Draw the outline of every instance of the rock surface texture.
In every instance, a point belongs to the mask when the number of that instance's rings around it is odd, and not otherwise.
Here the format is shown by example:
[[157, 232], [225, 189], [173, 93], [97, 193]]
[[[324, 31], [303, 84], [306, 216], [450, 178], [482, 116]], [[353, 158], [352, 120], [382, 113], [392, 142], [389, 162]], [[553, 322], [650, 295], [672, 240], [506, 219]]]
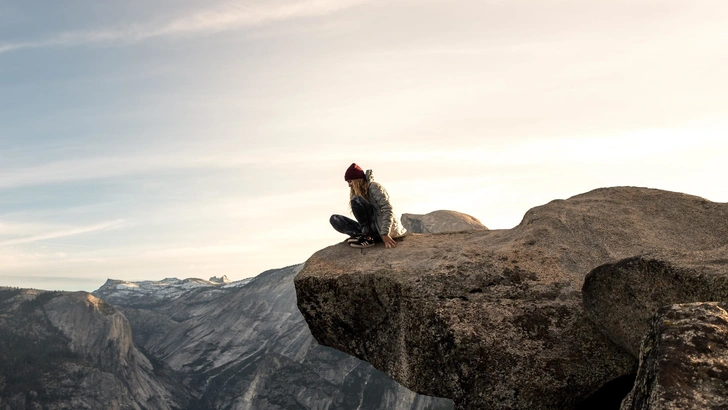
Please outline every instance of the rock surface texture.
[[[296, 278], [298, 305], [317, 341], [366, 360], [406, 386], [420, 393], [452, 398], [457, 409], [575, 409], [595, 391], [612, 380], [635, 373], [638, 359], [627, 350], [631, 342], [615, 344], [582, 306], [582, 286], [587, 273], [600, 266], [640, 256], [648, 260], [701, 252], [717, 263], [728, 258], [728, 205], [715, 203], [694, 196], [645, 188], [622, 187], [598, 189], [566, 200], [556, 200], [528, 211], [519, 225], [514, 229], [406, 236], [394, 250], [380, 246], [358, 251], [339, 243], [313, 254]], [[697, 273], [710, 271], [695, 254], [695, 263], [689, 266]]]
[[400, 220], [409, 233], [435, 233], [454, 232], [476, 230], [489, 230], [479, 220], [469, 215], [455, 211], [443, 210], [437, 210], [424, 215], [404, 213]]
[[[704, 251], [690, 250], [656, 253], [649, 256], [639, 256], [622, 260], [616, 263], [603, 265], [595, 269], [587, 275], [583, 288], [584, 305], [588, 314], [603, 332], [612, 340], [637, 357], [639, 353], [640, 345], [650, 328], [653, 316], [660, 307], [682, 303], [716, 301], [728, 300], [728, 249], [723, 246]], [[724, 234], [720, 230], [716, 230], [717, 235]]]
[[721, 409], [728, 409], [728, 311], [728, 304], [715, 302], [674, 305], [661, 308], [652, 321], [651, 327], [641, 347], [640, 354], [640, 367], [633, 390], [624, 400], [622, 406], [622, 410], [692, 409], [696, 410]]

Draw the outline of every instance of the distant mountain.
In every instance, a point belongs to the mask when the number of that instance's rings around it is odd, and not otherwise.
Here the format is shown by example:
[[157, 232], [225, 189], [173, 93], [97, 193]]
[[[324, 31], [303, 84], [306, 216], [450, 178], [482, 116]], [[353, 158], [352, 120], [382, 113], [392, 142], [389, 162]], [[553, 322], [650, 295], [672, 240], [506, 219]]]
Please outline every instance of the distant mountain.
[[176, 278], [167, 278], [160, 281], [147, 281], [131, 282], [120, 280], [108, 279], [106, 283], [93, 293], [110, 303], [128, 306], [146, 306], [163, 304], [177, 299], [193, 290], [205, 288], [211, 290], [218, 287], [224, 289], [244, 286], [254, 279], [249, 277], [241, 281], [231, 282], [224, 276], [220, 278], [214, 277], [208, 280], [193, 278], [181, 280]]
[[87, 292], [48, 292], [35, 290], [0, 288], [0, 409], [180, 409], [188, 405], [184, 386], [168, 375], [163, 365], [154, 366], [133, 345], [129, 322], [117, 309]]
[[293, 279], [303, 265], [267, 271], [252, 279], [225, 284], [223, 280], [169, 279], [160, 281], [129, 282], [109, 280], [93, 294], [117, 307], [128, 318], [136, 346], [160, 366], [171, 370], [189, 393], [188, 409], [283, 410], [300, 409], [441, 410], [453, 408], [450, 400], [418, 395], [401, 386], [368, 364], [341, 352], [319, 345], [313, 338], [297, 307]]

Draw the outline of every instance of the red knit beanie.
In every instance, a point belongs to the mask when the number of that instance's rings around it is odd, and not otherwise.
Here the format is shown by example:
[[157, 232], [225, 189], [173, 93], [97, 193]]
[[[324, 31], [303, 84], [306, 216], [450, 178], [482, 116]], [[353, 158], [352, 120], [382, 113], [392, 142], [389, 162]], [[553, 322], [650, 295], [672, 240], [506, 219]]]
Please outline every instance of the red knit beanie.
[[363, 179], [365, 178], [365, 174], [361, 167], [354, 163], [351, 164], [351, 165], [346, 171], [344, 179], [348, 181], [356, 179]]

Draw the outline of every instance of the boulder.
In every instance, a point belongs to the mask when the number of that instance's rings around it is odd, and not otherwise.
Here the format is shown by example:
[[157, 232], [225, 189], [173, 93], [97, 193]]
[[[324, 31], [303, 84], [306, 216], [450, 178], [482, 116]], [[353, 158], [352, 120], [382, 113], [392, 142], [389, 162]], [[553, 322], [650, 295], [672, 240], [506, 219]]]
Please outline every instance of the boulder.
[[600, 189], [531, 209], [517, 227], [509, 230], [479, 231], [407, 236], [392, 250], [380, 245], [360, 251], [339, 243], [319, 251], [310, 258], [295, 279], [299, 307], [317, 341], [367, 361], [407, 387], [420, 393], [451, 398], [458, 409], [573, 409], [606, 383], [636, 372], [637, 359], [608, 339], [588, 318], [582, 304], [582, 284], [587, 273], [599, 266], [639, 255], [669, 250], [706, 251], [724, 248], [728, 245], [728, 206], [689, 195], [644, 188], [622, 187]]
[[489, 230], [479, 220], [469, 215], [455, 211], [443, 210], [439, 210], [422, 215], [404, 213], [401, 218], [401, 222], [408, 232], [413, 233], [434, 233], [453, 232], [475, 230]]
[[669, 410], [674, 409], [689, 410], [728, 409], [728, 315], [728, 304], [712, 302], [674, 305], [660, 308], [651, 323], [650, 329], [641, 346], [640, 353], [640, 364], [634, 388], [622, 403], [621, 410]]
[[641, 343], [650, 328], [652, 317], [658, 309], [664, 306], [682, 303], [728, 300], [728, 248], [722, 247], [716, 249], [692, 253], [678, 251], [654, 253], [625, 259], [616, 263], [606, 264], [596, 268], [587, 275], [582, 291], [585, 309], [592, 320], [606, 336], [638, 358]]

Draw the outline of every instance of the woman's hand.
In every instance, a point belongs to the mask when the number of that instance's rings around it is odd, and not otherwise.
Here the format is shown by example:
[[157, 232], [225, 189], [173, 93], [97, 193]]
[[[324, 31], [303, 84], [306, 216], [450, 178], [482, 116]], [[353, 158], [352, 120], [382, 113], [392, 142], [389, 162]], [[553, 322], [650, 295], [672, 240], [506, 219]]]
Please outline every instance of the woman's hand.
[[396, 247], [396, 243], [389, 235], [385, 235], [381, 237], [387, 249], [388, 248], [394, 248]]

